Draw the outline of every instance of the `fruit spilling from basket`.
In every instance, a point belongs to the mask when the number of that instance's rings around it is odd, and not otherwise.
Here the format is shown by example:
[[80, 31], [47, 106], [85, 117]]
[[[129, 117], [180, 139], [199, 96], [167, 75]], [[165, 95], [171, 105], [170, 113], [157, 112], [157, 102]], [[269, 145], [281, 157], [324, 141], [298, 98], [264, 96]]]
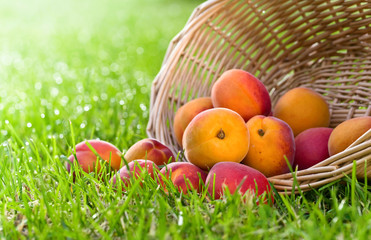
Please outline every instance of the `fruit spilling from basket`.
[[154, 138], [143, 139], [131, 146], [121, 160], [121, 152], [113, 145], [103, 141], [92, 140], [77, 144], [75, 153], [69, 157], [67, 167], [69, 171], [76, 158], [78, 165], [86, 173], [102, 169], [102, 162], [109, 166], [109, 170], [119, 171], [109, 182], [116, 187], [120, 179], [121, 186], [129, 186], [134, 178], [140, 178], [147, 174], [167, 192], [170, 182], [176, 189], [185, 194], [190, 190], [200, 192], [206, 186], [210, 198], [217, 199], [221, 198], [228, 192], [232, 194], [237, 192], [244, 196], [261, 196], [265, 203], [273, 193], [267, 178], [293, 171], [309, 168], [342, 151], [371, 128], [371, 117], [367, 116], [346, 120], [333, 129], [329, 127], [330, 121], [330, 110], [325, 98], [314, 90], [303, 87], [294, 88], [284, 93], [273, 107], [266, 87], [253, 75], [243, 70], [233, 69], [223, 73], [213, 86], [210, 97], [202, 97], [191, 100], [177, 110], [173, 121], [174, 137], [183, 150], [186, 162], [182, 162], [179, 156], [178, 162], [169, 148]]

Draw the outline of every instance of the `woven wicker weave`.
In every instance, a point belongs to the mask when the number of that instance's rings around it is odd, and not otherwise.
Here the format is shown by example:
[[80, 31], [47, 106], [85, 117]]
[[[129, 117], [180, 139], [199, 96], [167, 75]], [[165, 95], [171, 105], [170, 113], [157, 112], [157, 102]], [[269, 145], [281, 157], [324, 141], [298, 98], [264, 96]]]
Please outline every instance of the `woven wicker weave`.
[[[335, 127], [344, 120], [355, 117], [371, 115], [371, 2], [366, 0], [362, 1], [318, 0], [306, 1], [286, 0], [259, 0], [215, 0], [206, 2], [196, 8], [183, 30], [171, 41], [161, 69], [152, 85], [149, 122], [147, 129], [148, 136], [158, 139], [171, 147], [175, 153], [181, 149], [176, 142], [172, 127], [175, 111], [186, 102], [197, 97], [210, 96], [212, 85], [223, 72], [232, 68], [244, 69], [258, 77], [265, 85], [270, 93], [273, 106], [280, 96], [290, 89], [300, 86], [311, 88], [323, 95], [330, 105], [331, 127]], [[356, 161], [358, 177], [371, 176], [371, 161], [371, 129], [346, 150], [306, 170], [298, 171], [296, 175], [297, 183], [303, 191], [318, 187], [340, 178], [352, 171], [353, 161]], [[279, 192], [291, 191], [293, 187], [293, 174], [290, 173], [269, 178]]]

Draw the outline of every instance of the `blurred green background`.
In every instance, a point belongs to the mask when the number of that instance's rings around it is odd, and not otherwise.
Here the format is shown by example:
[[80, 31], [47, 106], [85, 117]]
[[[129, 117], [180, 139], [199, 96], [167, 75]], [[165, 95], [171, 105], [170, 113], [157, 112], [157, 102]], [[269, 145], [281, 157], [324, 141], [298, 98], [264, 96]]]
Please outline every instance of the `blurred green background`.
[[111, 142], [122, 148], [126, 148], [141, 138], [146, 137], [145, 128], [148, 120], [151, 83], [159, 70], [168, 45], [173, 37], [182, 29], [192, 12], [203, 1], [189, 0], [178, 1], [164, 0], [115, 0], [107, 1], [75, 0], [54, 1], [38, 0], [20, 1], [0, 1], [0, 137], [3, 142], [9, 138], [9, 127], [14, 128], [21, 139], [38, 139], [46, 143], [52, 137], [57, 138], [59, 150], [66, 151], [66, 138], [69, 138], [69, 120], [71, 120], [78, 141], [90, 138], [100, 138]]

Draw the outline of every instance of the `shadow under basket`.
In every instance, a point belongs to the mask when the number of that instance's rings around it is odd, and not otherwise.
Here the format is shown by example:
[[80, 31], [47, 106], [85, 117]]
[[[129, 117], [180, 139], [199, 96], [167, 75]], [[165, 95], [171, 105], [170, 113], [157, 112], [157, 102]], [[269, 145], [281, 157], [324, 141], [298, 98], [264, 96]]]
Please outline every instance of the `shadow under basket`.
[[[330, 127], [334, 127], [345, 120], [356, 117], [371, 115], [371, 3], [367, 1], [332, 1], [315, 0], [311, 1], [233, 0], [216, 0], [205, 2], [196, 8], [182, 31], [171, 41], [161, 68], [152, 85], [149, 122], [147, 128], [148, 135], [159, 140], [171, 148], [175, 153], [182, 150], [174, 138], [173, 121], [175, 113], [179, 107], [194, 98], [210, 95], [213, 84], [224, 71], [235, 68], [250, 72], [263, 82], [270, 94], [273, 106], [284, 93], [293, 88], [301, 86], [310, 88], [323, 95], [329, 104], [331, 117]], [[371, 129], [347, 149], [306, 170], [270, 177], [270, 181], [280, 193], [298, 192], [298, 186], [305, 191], [325, 185], [352, 173], [354, 166], [358, 178], [371, 178]]]

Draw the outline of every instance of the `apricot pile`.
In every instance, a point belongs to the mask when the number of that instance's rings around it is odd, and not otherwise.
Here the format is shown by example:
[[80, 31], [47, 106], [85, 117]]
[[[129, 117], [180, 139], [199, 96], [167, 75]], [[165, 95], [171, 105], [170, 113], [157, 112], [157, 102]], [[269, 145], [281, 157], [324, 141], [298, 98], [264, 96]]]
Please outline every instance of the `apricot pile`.
[[133, 145], [123, 154], [112, 144], [99, 140], [90, 140], [77, 144], [66, 165], [68, 171], [75, 175], [73, 165], [87, 173], [96, 172], [99, 179], [104, 179], [102, 175], [109, 173], [111, 185], [116, 188], [120, 182], [124, 192], [135, 180], [141, 181], [143, 177], [149, 177], [167, 193], [170, 183], [180, 192], [186, 194], [190, 191], [200, 192], [207, 191], [211, 199], [223, 198], [229, 194], [240, 194], [245, 200], [259, 197], [263, 203], [273, 203], [272, 191], [267, 177], [287, 173], [292, 169], [302, 170], [317, 164], [332, 155], [340, 153], [371, 128], [371, 116], [358, 117], [344, 121], [335, 128], [329, 128], [330, 118], [329, 106], [324, 97], [312, 89], [301, 87], [293, 88], [282, 95], [274, 106], [272, 106], [270, 96], [264, 85], [254, 75], [239, 69], [231, 69], [222, 74], [212, 87], [211, 96], [194, 99], [180, 107], [175, 114], [173, 123], [174, 137], [183, 151], [187, 162], [175, 161], [178, 160], [168, 146], [153, 138], [142, 139]]
[[[289, 90], [282, 95], [274, 106], [272, 106], [269, 94], [263, 83], [251, 74], [240, 69], [232, 69], [223, 73], [211, 88], [211, 108], [209, 97], [207, 109], [202, 105], [196, 106], [201, 99], [195, 99], [184, 105], [176, 112], [173, 127], [175, 133], [182, 131], [182, 137], [176, 137], [177, 142], [183, 149], [187, 161], [206, 171], [210, 174], [215, 172], [214, 166], [226, 162], [236, 170], [229, 169], [224, 172], [218, 167], [219, 175], [223, 176], [223, 183], [215, 182], [215, 184], [227, 185], [233, 193], [238, 177], [237, 172], [245, 165], [260, 172], [266, 177], [287, 173], [292, 169], [304, 170], [345, 149], [359, 137], [371, 128], [371, 117], [367, 116], [350, 119], [345, 121], [334, 129], [329, 128], [330, 120], [329, 106], [325, 98], [314, 90], [306, 87], [299, 87]], [[264, 181], [255, 179], [257, 187], [268, 191], [267, 185]], [[251, 170], [243, 169], [250, 172], [250, 177], [254, 175]], [[222, 186], [214, 186], [217, 190]], [[233, 181], [233, 186], [228, 185]], [[241, 119], [245, 121], [241, 125]], [[178, 129], [181, 124], [182, 129]]]

